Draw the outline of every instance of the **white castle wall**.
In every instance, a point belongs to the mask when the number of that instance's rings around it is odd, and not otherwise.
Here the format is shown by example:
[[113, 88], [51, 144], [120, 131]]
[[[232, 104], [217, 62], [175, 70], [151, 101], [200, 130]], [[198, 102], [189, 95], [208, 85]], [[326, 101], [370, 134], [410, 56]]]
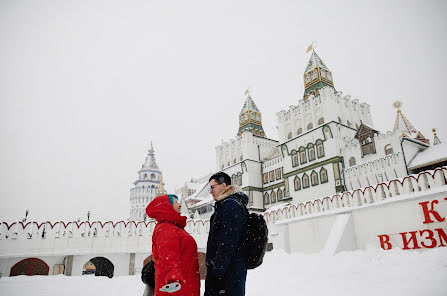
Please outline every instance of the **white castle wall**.
[[300, 128], [303, 132], [307, 131], [308, 124], [312, 123], [314, 127], [319, 126], [318, 122], [320, 118], [324, 118], [324, 122], [328, 122], [332, 121], [339, 122], [339, 117], [342, 124], [355, 128], [360, 125], [360, 121], [368, 125], [372, 126], [372, 119], [369, 105], [365, 103], [359, 104], [358, 99], [351, 99], [350, 95], [344, 96], [341, 92], [337, 92], [330, 88], [325, 88], [320, 90], [320, 94], [316, 96], [312, 95], [306, 100], [300, 100], [296, 106], [291, 106], [287, 111], [283, 110], [277, 114], [278, 128], [279, 143], [283, 143], [288, 140], [289, 133], [292, 133], [292, 137], [296, 137]]
[[[99, 222], [83, 223], [70, 222], [66, 223], [62, 222], [51, 223], [47, 222], [40, 223], [34, 222], [23, 223], [17, 222], [12, 223], [2, 222], [0, 226], [0, 272], [4, 275], [8, 275], [12, 266], [23, 259], [34, 257], [45, 261], [50, 267], [50, 275], [55, 264], [63, 264], [63, 259], [67, 256], [74, 255], [72, 275], [81, 275], [83, 265], [92, 258], [99, 256], [109, 259], [115, 265], [115, 275], [129, 275], [130, 253], [136, 253], [135, 269], [141, 269], [142, 260], [151, 254], [153, 230], [156, 222], [126, 222], [122, 221], [114, 223], [110, 221], [103, 223]], [[209, 228], [209, 220], [188, 220], [185, 230], [193, 236], [197, 243], [199, 250], [205, 250]]]
[[[344, 172], [346, 188], [349, 190], [356, 188], [388, 181], [406, 176], [407, 174], [401, 143], [400, 135], [389, 132], [385, 134], [381, 134], [375, 135], [374, 140], [376, 148], [376, 153], [362, 157], [360, 144], [356, 139], [345, 146], [342, 150], [342, 154], [344, 158], [345, 168]], [[391, 146], [393, 150], [392, 154], [386, 156], [385, 149], [386, 146]], [[356, 161], [356, 165], [351, 167], [349, 161], [353, 156]]]
[[[338, 251], [381, 247], [379, 235], [389, 235], [389, 243], [394, 247], [404, 248], [403, 235], [409, 242], [413, 232], [417, 246], [423, 249], [427, 246], [433, 246], [436, 239], [436, 246], [446, 246], [447, 238], [442, 235], [442, 231], [447, 232], [447, 214], [447, 180], [447, 167], [433, 170], [376, 185], [317, 200], [303, 204], [291, 205], [275, 211], [266, 212], [265, 217], [269, 224], [270, 238], [275, 247], [282, 248], [290, 252], [298, 251], [303, 252], [317, 252], [326, 250], [330, 244], [335, 245], [333, 251]], [[433, 209], [440, 214], [440, 221], [435, 219], [433, 214], [428, 215], [435, 221], [431, 223], [424, 223], [425, 215], [421, 204], [429, 201], [428, 209]], [[348, 215], [349, 220], [340, 230], [336, 226], [341, 215]], [[342, 234], [335, 243], [331, 237], [337, 232]]]

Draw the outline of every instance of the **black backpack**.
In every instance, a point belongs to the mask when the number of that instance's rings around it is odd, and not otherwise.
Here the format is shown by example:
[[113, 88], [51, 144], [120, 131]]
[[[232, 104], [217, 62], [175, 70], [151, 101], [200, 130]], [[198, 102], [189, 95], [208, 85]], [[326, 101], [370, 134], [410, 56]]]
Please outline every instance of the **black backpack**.
[[[268, 240], [268, 230], [267, 225], [262, 215], [254, 213], [249, 213], [247, 208], [243, 205], [242, 205], [245, 209], [247, 214], [246, 223], [246, 232], [243, 244], [245, 251], [245, 263], [247, 269], [253, 269], [259, 266], [263, 263], [263, 259], [266, 251]], [[237, 201], [241, 204], [243, 203]]]
[[142, 281], [152, 289], [152, 291], [155, 290], [155, 268], [154, 261], [151, 260], [145, 265], [142, 271], [141, 278]]

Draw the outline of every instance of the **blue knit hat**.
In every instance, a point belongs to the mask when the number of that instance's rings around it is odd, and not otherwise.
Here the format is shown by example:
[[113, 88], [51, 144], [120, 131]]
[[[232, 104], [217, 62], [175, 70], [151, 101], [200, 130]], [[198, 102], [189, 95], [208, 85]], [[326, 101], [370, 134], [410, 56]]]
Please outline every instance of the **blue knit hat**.
[[169, 202], [170, 200], [171, 205], [174, 205], [174, 200], [175, 198], [178, 202], [179, 198], [175, 195], [171, 194], [168, 194]]

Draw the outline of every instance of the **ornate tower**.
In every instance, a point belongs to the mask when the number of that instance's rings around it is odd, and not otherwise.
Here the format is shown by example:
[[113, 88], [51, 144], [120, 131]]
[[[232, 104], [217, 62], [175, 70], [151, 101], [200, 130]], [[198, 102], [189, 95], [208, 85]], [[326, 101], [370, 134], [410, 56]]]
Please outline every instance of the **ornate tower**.
[[326, 87], [334, 88], [332, 74], [328, 67], [324, 63], [314, 50], [312, 54], [309, 61], [304, 73], [303, 77], [304, 81], [304, 86], [305, 90], [303, 98], [306, 100], [311, 93], [315, 94], [319, 94], [319, 89]]
[[397, 132], [396, 131], [400, 133], [400, 137], [405, 137], [414, 139], [424, 143], [429, 143], [429, 140], [424, 137], [420, 131], [416, 130], [416, 129], [406, 117], [402, 112], [400, 108], [402, 107], [402, 102], [398, 101], [393, 102], [393, 107], [397, 108], [397, 113], [395, 123], [393, 130], [393, 132]]
[[155, 159], [154, 150], [151, 142], [151, 146], [149, 150], [145, 161], [138, 173], [138, 179], [134, 183], [135, 187], [130, 190], [130, 204], [131, 202], [130, 216], [129, 220], [134, 221], [140, 221], [144, 220], [146, 216], [145, 211], [146, 206], [157, 196], [158, 190], [162, 181], [161, 173]]
[[238, 136], [240, 136], [243, 131], [250, 131], [254, 135], [262, 137], [265, 137], [265, 133], [262, 126], [262, 117], [260, 112], [250, 95], [248, 90], [245, 92], [246, 100], [241, 111], [239, 115], [239, 125]]

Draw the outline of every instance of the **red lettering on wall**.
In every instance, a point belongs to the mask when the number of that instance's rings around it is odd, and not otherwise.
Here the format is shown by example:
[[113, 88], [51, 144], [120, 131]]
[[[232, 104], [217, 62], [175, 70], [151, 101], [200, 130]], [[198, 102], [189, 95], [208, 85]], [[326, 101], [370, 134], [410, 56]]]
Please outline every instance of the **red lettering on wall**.
[[392, 246], [390, 242], [389, 243], [390, 237], [387, 235], [378, 235], [380, 241], [381, 247], [383, 250], [387, 250], [392, 249]]
[[426, 248], [432, 248], [436, 247], [437, 243], [436, 239], [433, 238], [434, 232], [428, 229], [423, 230], [419, 231], [421, 237], [423, 237], [423, 233], [426, 232], [428, 233], [427, 237], [424, 238], [427, 239], [431, 240], [431, 245], [427, 245], [423, 242], [425, 241], [421, 241], [421, 245]]
[[[444, 231], [443, 229], [435, 229], [435, 231], [437, 231], [439, 236], [440, 246], [438, 247], [445, 247], [447, 243], [447, 235]], [[446, 244], [443, 243], [443, 239], [444, 240]]]
[[411, 235], [410, 239], [407, 240], [406, 233], [407, 235], [407, 232], [401, 233], [400, 233], [402, 237], [403, 245], [404, 245], [403, 249], [410, 249], [409, 246], [410, 243], [413, 242], [413, 248], [411, 249], [420, 249], [420, 248], [417, 241], [416, 235], [417, 231], [413, 231], [408, 233], [412, 234]]
[[438, 200], [433, 200], [431, 203], [431, 209], [428, 209], [428, 205], [430, 202], [428, 201], [419, 203], [421, 206], [423, 210], [425, 219], [423, 223], [424, 224], [433, 223], [434, 221], [435, 220], [431, 220], [430, 215], [431, 213], [433, 215], [435, 219], [439, 222], [443, 222], [445, 219], [445, 218], [440, 216], [440, 214], [436, 211], [434, 209], [434, 204], [438, 204]]

